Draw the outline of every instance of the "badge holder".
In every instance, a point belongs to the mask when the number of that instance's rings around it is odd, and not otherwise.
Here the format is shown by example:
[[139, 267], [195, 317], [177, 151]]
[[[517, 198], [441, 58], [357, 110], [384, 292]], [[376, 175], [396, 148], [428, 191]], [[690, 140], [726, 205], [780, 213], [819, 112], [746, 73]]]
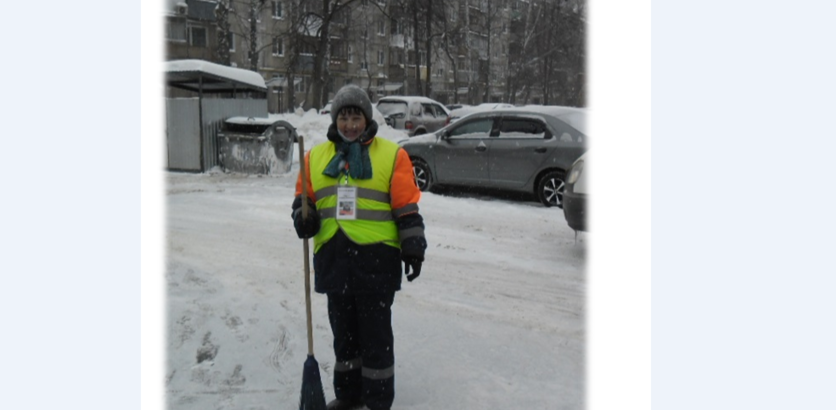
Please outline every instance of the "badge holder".
[[336, 219], [341, 220], [355, 220], [357, 211], [357, 187], [351, 186], [339, 186], [337, 189], [337, 212]]

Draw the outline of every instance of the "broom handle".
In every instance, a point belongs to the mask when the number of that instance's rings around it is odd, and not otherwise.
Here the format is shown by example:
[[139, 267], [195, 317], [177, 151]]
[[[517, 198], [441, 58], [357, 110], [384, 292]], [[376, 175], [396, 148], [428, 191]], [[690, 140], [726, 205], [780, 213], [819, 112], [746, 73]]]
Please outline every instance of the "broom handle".
[[[312, 325], [311, 299], [310, 292], [310, 276], [309, 253], [309, 243], [308, 238], [303, 238], [305, 281], [305, 294], [307, 322], [308, 352], [308, 356], [314, 356], [313, 346]], [[308, 215], [307, 184], [305, 160], [304, 141], [304, 137], [298, 139], [300, 163], [300, 172], [302, 184], [302, 210], [303, 220], [306, 220]]]

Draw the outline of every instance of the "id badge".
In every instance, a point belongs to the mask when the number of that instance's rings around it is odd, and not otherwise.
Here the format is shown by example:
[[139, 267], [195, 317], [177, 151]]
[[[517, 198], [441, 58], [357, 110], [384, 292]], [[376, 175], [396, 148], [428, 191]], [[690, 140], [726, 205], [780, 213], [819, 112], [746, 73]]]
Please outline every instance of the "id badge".
[[357, 188], [353, 186], [339, 186], [337, 189], [337, 220], [352, 220], [356, 219], [357, 203]]

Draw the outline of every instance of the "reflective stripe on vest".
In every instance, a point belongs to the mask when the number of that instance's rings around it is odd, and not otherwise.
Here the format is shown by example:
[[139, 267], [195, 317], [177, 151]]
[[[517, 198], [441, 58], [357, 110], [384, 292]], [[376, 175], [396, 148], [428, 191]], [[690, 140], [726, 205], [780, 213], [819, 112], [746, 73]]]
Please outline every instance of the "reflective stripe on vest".
[[363, 245], [381, 243], [400, 248], [398, 232], [390, 202], [389, 189], [399, 146], [390, 141], [376, 137], [368, 147], [372, 170], [372, 178], [367, 180], [348, 178], [348, 185], [357, 187], [357, 220], [336, 220], [337, 184], [345, 182], [345, 175], [341, 175], [338, 180], [322, 173], [336, 153], [335, 144], [330, 142], [317, 145], [311, 150], [310, 157], [311, 182], [317, 199], [316, 207], [321, 219], [320, 231], [314, 237], [314, 250], [315, 254], [340, 228], [353, 242]]

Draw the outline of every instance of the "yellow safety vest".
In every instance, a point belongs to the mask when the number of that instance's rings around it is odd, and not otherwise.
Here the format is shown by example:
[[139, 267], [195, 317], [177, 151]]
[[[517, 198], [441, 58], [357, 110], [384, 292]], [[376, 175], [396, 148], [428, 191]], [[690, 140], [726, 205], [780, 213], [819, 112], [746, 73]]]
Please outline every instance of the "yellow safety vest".
[[[319, 144], [312, 149], [309, 156], [312, 186], [316, 197], [316, 208], [319, 213], [321, 221], [320, 231], [314, 236], [314, 250], [315, 254], [340, 228], [353, 242], [363, 245], [381, 243], [400, 248], [398, 230], [393, 217], [389, 194], [391, 180], [399, 147], [395, 142], [375, 137], [368, 147], [373, 177], [369, 179], [354, 179], [344, 174], [335, 179], [322, 173], [336, 153], [336, 146], [332, 143]], [[356, 220], [336, 219], [337, 207], [337, 188], [340, 184], [357, 187], [357, 203]]]

